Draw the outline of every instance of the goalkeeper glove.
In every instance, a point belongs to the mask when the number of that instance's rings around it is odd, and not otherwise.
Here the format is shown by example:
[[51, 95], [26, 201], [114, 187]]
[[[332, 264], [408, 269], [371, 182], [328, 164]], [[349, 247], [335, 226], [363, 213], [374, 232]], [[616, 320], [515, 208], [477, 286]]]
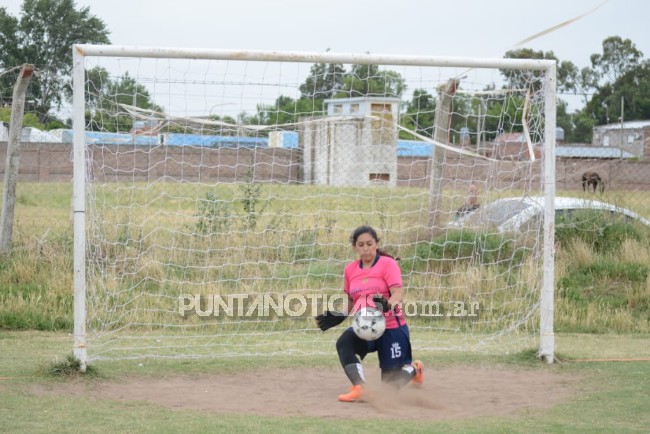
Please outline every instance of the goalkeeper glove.
[[346, 315], [340, 312], [332, 311], [327, 310], [322, 314], [317, 315], [315, 318], [318, 326], [323, 332], [333, 327], [338, 325], [344, 321], [346, 317]]
[[390, 306], [388, 300], [384, 296], [380, 294], [375, 294], [372, 299], [375, 304], [375, 307], [384, 313], [389, 311], [390, 310]]

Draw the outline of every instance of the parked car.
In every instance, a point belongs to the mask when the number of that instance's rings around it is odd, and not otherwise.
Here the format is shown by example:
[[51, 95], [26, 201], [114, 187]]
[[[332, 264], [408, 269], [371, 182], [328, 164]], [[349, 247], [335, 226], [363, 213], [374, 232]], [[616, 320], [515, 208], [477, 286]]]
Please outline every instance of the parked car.
[[[541, 196], [532, 196], [530, 197], [515, 197], [498, 199], [459, 217], [447, 225], [451, 228], [471, 228], [475, 229], [489, 227], [496, 228], [499, 232], [524, 231], [532, 225], [540, 227], [543, 217], [545, 197]], [[611, 204], [596, 200], [568, 197], [555, 197], [555, 209], [556, 221], [566, 221], [579, 210], [588, 210], [600, 213], [605, 213], [610, 220], [621, 219], [626, 222], [637, 221], [650, 228], [650, 221], [628, 209]]]

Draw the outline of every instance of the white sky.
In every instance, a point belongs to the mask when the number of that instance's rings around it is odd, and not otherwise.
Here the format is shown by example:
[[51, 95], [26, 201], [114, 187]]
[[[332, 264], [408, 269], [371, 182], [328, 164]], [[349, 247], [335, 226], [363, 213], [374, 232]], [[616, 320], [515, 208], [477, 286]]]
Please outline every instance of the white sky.
[[[618, 36], [630, 40], [650, 59], [650, 2], [646, 0], [556, 0], [535, 1], [525, 0], [392, 0], [327, 0], [323, 1], [295, 0], [240, 0], [220, 1], [198, 0], [169, 1], [153, 0], [76, 0], [77, 6], [90, 6], [91, 13], [102, 19], [109, 28], [111, 43], [121, 45], [323, 52], [329, 48], [332, 52], [500, 58], [518, 41], [587, 12], [604, 2], [599, 9], [577, 21], [524, 45], [535, 50], [553, 51], [560, 60], [570, 60], [579, 67], [590, 66], [590, 54], [602, 52], [602, 41], [609, 36]], [[3, 0], [3, 4], [11, 14], [18, 17], [22, 0]]]
[[[328, 47], [335, 52], [353, 53], [396, 54], [473, 57], [500, 57], [518, 41], [584, 13], [601, 4], [604, 0], [491, 0], [392, 0], [329, 0], [323, 1], [295, 0], [242, 0], [220, 1], [198, 0], [169, 1], [151, 0], [76, 0], [77, 6], [90, 6], [91, 12], [106, 22], [113, 44], [124, 45], [325, 52]], [[631, 39], [646, 57], [650, 58], [650, 3], [646, 0], [608, 0], [598, 10], [576, 22], [524, 45], [537, 50], [552, 50], [560, 60], [570, 60], [580, 67], [589, 65], [589, 55], [601, 51], [602, 42], [606, 37], [615, 35]], [[15, 16], [19, 15], [21, 0], [5, 0], [1, 3]]]

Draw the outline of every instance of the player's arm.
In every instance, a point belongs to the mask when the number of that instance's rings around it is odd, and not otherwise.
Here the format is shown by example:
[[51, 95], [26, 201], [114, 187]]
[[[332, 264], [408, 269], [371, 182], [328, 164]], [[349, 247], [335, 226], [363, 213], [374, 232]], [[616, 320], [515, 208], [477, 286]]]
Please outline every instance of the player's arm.
[[344, 301], [341, 311], [332, 311], [328, 310], [323, 313], [316, 316], [316, 322], [318, 327], [323, 331], [338, 325], [345, 320], [353, 306], [353, 301], [349, 296], [346, 301]]
[[376, 307], [385, 312], [392, 310], [394, 310], [399, 306], [401, 307], [404, 291], [401, 286], [396, 286], [389, 289], [390, 297], [387, 299], [384, 295], [378, 294], [372, 297]]
[[404, 288], [399, 286], [394, 287], [390, 288], [390, 296], [388, 300], [388, 303], [391, 309], [394, 310], [399, 306], [400, 308], [402, 303], [404, 294]]
[[402, 285], [402, 280], [401, 271], [396, 261], [393, 261], [388, 263], [383, 276], [386, 283], [389, 288], [389, 298], [387, 299], [384, 295], [378, 294], [373, 297], [376, 306], [385, 312], [392, 310], [395, 311], [396, 308], [401, 306], [403, 300], [404, 292]]

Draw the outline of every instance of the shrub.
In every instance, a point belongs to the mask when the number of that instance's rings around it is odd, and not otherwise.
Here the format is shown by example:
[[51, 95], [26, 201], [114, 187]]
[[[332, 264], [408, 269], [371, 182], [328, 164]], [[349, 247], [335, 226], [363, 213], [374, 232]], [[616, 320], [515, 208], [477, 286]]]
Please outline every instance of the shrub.
[[521, 247], [517, 248], [514, 240], [510, 235], [501, 233], [483, 234], [465, 230], [451, 231], [446, 235], [435, 238], [430, 242], [419, 244], [416, 248], [416, 259], [442, 264], [446, 262], [457, 264], [465, 262], [470, 262], [477, 265], [521, 263], [524, 258], [525, 249]]

